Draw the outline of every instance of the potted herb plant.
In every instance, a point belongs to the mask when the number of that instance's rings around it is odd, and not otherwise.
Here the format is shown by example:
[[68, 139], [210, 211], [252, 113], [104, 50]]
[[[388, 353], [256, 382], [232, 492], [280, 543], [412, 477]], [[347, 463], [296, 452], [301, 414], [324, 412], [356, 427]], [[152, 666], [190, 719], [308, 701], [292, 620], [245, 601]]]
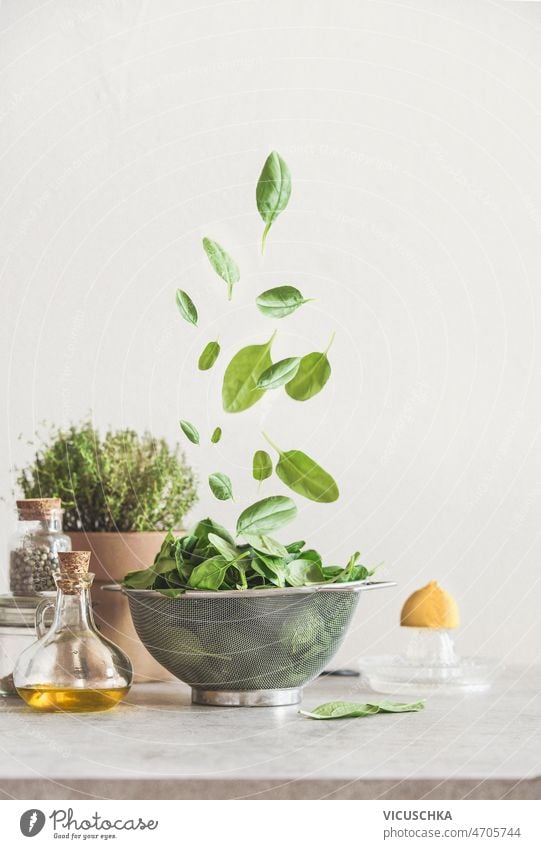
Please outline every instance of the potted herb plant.
[[134, 663], [139, 678], [155, 677], [155, 671], [165, 672], [147, 654], [136, 637], [124, 601], [113, 594], [99, 592], [104, 583], [121, 580], [128, 571], [149, 565], [168, 531], [182, 528], [184, 516], [196, 500], [196, 477], [179, 446], [170, 447], [164, 439], [157, 439], [147, 432], [141, 435], [132, 429], [110, 430], [101, 435], [89, 419], [65, 429], [55, 428], [45, 437], [40, 439], [32, 462], [19, 471], [17, 482], [25, 498], [60, 497], [64, 510], [64, 530], [71, 536], [73, 550], [88, 550], [92, 551], [91, 570], [95, 575], [93, 594], [102, 631], [128, 652]]

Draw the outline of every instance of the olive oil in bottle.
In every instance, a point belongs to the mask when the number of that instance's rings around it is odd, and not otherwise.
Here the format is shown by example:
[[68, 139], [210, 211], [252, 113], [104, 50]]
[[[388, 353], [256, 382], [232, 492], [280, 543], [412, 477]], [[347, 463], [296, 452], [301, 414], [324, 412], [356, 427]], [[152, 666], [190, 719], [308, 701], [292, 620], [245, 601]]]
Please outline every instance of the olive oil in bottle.
[[32, 687], [18, 687], [18, 693], [30, 707], [43, 711], [95, 712], [107, 710], [115, 706], [129, 692], [129, 687], [119, 688], [80, 689], [76, 688], [58, 688], [40, 685]]
[[[96, 712], [114, 708], [129, 691], [133, 678], [131, 662], [121, 649], [101, 636], [94, 623], [90, 593], [93, 575], [88, 573], [91, 552], [58, 552], [59, 570], [54, 576], [57, 589], [56, 601], [45, 599], [36, 608], [36, 628], [39, 638], [19, 656], [12, 676], [18, 693], [31, 708], [40, 711]], [[54, 621], [48, 631], [44, 623], [45, 610], [55, 607]]]

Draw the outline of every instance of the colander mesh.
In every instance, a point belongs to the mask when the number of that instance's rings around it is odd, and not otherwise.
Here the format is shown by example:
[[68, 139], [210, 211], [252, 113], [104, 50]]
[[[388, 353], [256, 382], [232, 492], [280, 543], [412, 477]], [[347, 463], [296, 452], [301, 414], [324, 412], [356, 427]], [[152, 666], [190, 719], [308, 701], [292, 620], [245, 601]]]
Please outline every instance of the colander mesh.
[[142, 642], [155, 659], [178, 678], [193, 687], [209, 690], [258, 690], [302, 687], [321, 672], [338, 649], [358, 602], [358, 592], [340, 592], [284, 595], [278, 591], [276, 595], [201, 598], [184, 597], [173, 599], [140, 593], [127, 593], [134, 625]]

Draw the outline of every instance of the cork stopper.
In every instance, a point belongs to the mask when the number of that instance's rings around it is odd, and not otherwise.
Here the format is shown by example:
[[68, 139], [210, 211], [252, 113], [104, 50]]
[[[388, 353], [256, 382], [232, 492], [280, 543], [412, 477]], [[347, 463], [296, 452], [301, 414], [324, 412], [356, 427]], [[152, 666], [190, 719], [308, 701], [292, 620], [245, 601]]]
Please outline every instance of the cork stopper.
[[52, 512], [61, 509], [61, 498], [34, 498], [32, 499], [24, 499], [15, 501], [19, 513], [19, 517], [23, 520], [41, 520], [49, 518]]
[[71, 551], [69, 552], [58, 552], [59, 568], [56, 578], [56, 583], [58, 588], [69, 594], [73, 594], [78, 592], [89, 583], [88, 579], [89, 575], [88, 571], [90, 562], [91, 551]]
[[59, 566], [59, 570], [67, 576], [76, 575], [83, 575], [88, 573], [91, 555], [91, 551], [71, 551], [67, 552], [58, 552]]

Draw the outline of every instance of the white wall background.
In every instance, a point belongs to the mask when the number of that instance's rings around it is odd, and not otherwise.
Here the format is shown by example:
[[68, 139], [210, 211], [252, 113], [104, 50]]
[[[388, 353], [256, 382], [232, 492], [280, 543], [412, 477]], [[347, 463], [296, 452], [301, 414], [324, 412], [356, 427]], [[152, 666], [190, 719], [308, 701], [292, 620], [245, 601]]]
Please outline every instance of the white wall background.
[[[195, 421], [206, 439], [218, 422], [225, 431], [220, 446], [187, 449], [202, 478], [198, 511], [230, 524], [242, 506], [258, 497], [248, 468], [263, 426], [281, 446], [303, 448], [331, 470], [341, 485], [342, 499], [332, 506], [299, 501], [299, 517], [285, 536], [306, 538], [336, 562], [359, 546], [370, 564], [382, 560], [400, 588], [365, 597], [340, 659], [349, 663], [361, 654], [399, 647], [398, 609], [410, 591], [435, 578], [457, 597], [463, 616], [460, 649], [520, 661], [536, 659], [540, 642], [539, 597], [541, 476], [538, 324], [541, 270], [541, 4], [459, 0], [272, 0], [153, 0], [48, 0], [10, 0], [0, 8], [1, 232], [3, 451], [1, 467], [2, 536], [12, 524], [10, 467], [32, 455], [26, 442], [42, 419], [66, 424], [91, 410], [99, 426], [134, 426], [176, 440], [179, 416]], [[267, 339], [277, 325], [275, 358], [322, 349], [335, 329], [332, 381], [321, 395], [303, 406], [276, 392], [245, 414], [227, 417], [220, 409], [220, 378], [224, 365], [239, 346]], [[264, 261], [257, 250], [262, 227], [254, 202], [255, 182], [267, 153], [275, 147], [288, 160], [295, 184], [289, 209], [272, 229]], [[318, 300], [282, 322], [268, 322], [253, 307], [256, 293], [287, 281]], [[242, 281], [230, 306], [199, 245], [204, 234], [228, 245], [242, 268]], [[238, 505], [222, 506], [206, 490], [205, 476], [218, 468], [232, 475]], [[197, 331], [180, 321], [173, 302], [177, 285], [193, 293], [202, 318]], [[214, 372], [198, 374], [195, 362], [205, 342], [219, 334], [225, 352]], [[263, 493], [286, 492], [276, 480]]]

